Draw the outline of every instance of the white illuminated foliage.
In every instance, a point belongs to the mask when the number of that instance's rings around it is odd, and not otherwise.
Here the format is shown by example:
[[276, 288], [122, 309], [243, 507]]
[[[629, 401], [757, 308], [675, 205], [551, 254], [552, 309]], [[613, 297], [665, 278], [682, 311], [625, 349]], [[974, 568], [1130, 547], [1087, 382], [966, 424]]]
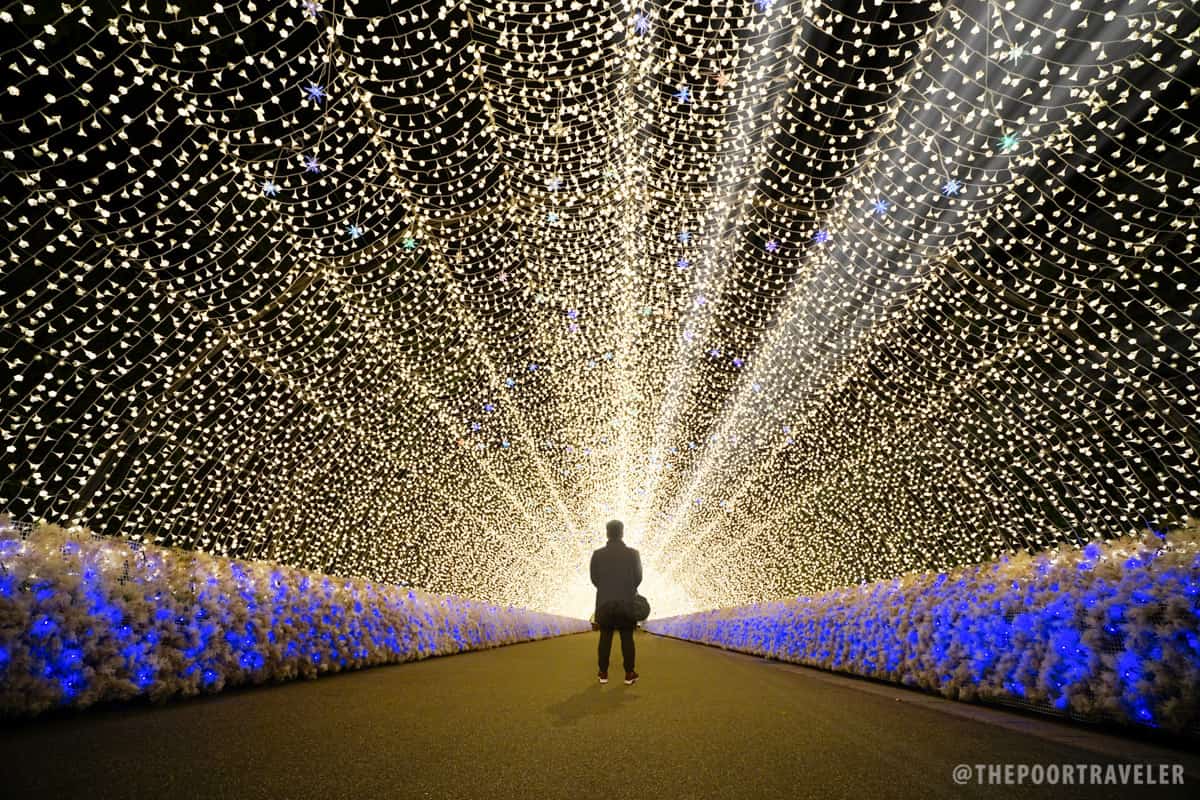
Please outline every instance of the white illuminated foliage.
[[586, 616], [590, 599], [581, 577], [607, 517], [621, 517], [645, 564], [656, 615], [749, 601], [1119, 534], [1131, 523], [1166, 526], [1200, 504], [1196, 206], [1200, 156], [1195, 112], [1197, 9], [1185, 0], [916, 3], [871, 0], [681, 3], [134, 2], [11, 4], [0, 15], [5, 45], [0, 151], [3, 169], [1, 508], [135, 538]]

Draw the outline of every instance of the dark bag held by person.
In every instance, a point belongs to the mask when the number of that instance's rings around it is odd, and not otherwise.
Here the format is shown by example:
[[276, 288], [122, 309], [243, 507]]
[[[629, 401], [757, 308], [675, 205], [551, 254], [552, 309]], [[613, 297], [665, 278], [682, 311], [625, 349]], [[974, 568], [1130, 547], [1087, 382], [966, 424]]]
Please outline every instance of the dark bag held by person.
[[628, 616], [635, 621], [639, 622], [647, 619], [650, 614], [650, 605], [647, 599], [643, 596], [639, 594], [635, 594], [633, 598], [626, 604]]

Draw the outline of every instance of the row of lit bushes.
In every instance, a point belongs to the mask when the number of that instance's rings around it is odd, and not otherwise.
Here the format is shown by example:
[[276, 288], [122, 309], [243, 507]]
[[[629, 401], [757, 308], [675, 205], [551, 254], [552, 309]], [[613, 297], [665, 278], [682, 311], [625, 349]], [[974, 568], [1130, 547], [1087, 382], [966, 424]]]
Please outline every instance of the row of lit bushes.
[[939, 574], [912, 575], [818, 595], [652, 620], [646, 626], [652, 632], [803, 664], [920, 687], [952, 698], [1019, 702], [1085, 718], [1118, 721], [1181, 731], [1200, 727], [1200, 536], [1192, 530], [1091, 544], [1084, 548], [1019, 556]]
[[228, 686], [276, 681], [490, 647], [586, 630], [588, 622], [460, 598], [323, 575], [269, 563], [240, 561], [138, 544], [45, 525], [29, 531], [0, 520], [0, 715], [33, 714], [55, 707], [84, 707], [97, 702], [145, 696], [154, 699], [218, 691]]

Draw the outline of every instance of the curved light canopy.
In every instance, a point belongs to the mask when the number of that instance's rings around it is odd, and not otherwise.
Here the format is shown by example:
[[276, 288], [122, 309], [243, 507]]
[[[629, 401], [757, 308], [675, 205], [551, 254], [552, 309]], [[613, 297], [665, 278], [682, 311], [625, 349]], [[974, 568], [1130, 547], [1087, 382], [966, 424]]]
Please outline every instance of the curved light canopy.
[[1197, 9], [1185, 1], [896, 2], [889, 0], [678, 2], [231, 2], [196, 4], [133, 0], [121, 6], [72, 2], [9, 5], [0, 15], [4, 52], [0, 159], [4, 172], [0, 441], [5, 457], [0, 507], [109, 533], [587, 616], [586, 558], [618, 516], [643, 556], [657, 615], [791, 594], [1167, 525], [1200, 506]]

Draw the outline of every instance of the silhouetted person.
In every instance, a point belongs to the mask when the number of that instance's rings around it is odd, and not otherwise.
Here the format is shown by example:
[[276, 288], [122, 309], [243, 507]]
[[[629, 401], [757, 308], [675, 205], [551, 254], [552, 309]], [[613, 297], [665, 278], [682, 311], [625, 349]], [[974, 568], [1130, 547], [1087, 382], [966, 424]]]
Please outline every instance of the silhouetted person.
[[597, 587], [595, 619], [600, 629], [599, 652], [599, 683], [607, 683], [607, 673], [614, 629], [619, 630], [626, 686], [632, 684], [639, 678], [635, 669], [635, 649], [633, 635], [636, 622], [631, 616], [628, 608], [642, 579], [642, 567], [638, 551], [625, 545], [622, 540], [624, 524], [617, 520], [607, 522], [608, 545], [593, 552], [590, 565], [591, 582]]

